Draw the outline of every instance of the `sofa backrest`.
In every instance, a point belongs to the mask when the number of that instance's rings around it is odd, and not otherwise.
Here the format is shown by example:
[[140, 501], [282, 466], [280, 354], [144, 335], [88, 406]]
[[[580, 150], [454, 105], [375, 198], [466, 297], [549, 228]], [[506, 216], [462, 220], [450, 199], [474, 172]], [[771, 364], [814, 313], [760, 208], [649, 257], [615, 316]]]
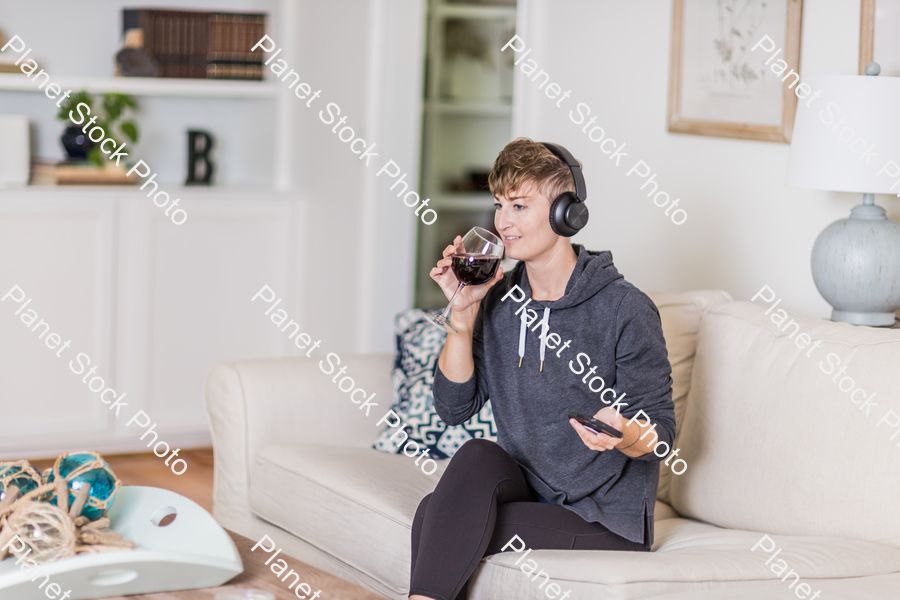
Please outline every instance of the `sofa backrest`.
[[900, 401], [900, 330], [860, 327], [780, 313], [760, 303], [736, 302], [719, 305], [702, 315], [688, 399], [676, 444], [688, 466], [686, 473], [671, 478], [668, 501], [679, 514], [723, 527], [791, 535], [834, 536], [880, 542], [900, 547], [900, 433]]
[[[725, 291], [709, 290], [681, 293], [661, 293], [651, 292], [647, 294], [656, 305], [659, 310], [670, 363], [672, 367], [673, 389], [676, 417], [676, 430], [680, 430], [690, 385], [697, 335], [700, 325], [701, 313], [732, 299]], [[660, 471], [660, 482], [657, 499], [669, 503], [669, 483], [672, 473], [670, 468], [663, 466]]]

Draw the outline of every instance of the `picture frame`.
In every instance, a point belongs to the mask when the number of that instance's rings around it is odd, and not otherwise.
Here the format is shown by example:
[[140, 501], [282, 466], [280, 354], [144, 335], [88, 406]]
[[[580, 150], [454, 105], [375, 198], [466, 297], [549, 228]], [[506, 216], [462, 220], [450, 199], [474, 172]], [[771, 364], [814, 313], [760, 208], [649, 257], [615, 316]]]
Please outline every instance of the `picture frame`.
[[860, 42], [858, 75], [865, 75], [865, 65], [872, 60], [878, 62], [881, 68], [880, 76], [900, 77], [900, 0], [861, 0]]
[[794, 89], [781, 81], [777, 75], [764, 64], [772, 55], [758, 51], [751, 53], [751, 46], [767, 34], [782, 52], [777, 55], [793, 69], [799, 71], [802, 7], [802, 0], [724, 0], [715, 3], [704, 0], [673, 0], [673, 20], [667, 131], [675, 133], [790, 143], [797, 98]]

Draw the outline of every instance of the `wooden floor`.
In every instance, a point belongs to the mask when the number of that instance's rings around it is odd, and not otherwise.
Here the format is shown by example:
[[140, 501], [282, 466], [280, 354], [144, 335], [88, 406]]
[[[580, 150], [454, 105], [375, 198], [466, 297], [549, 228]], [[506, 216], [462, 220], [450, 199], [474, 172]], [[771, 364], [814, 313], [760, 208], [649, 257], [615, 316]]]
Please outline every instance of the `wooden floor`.
[[110, 597], [108, 600], [209, 600], [224, 593], [251, 590], [259, 590], [269, 592], [278, 599], [300, 597], [299, 584], [292, 594], [286, 584], [273, 574], [274, 570], [266, 566], [266, 561], [278, 556], [280, 561], [286, 562], [305, 584], [315, 591], [315, 598], [325, 591], [322, 597], [331, 600], [387, 600], [381, 596], [289, 557], [279, 551], [274, 555], [251, 551], [256, 542], [232, 532], [228, 532], [240, 553], [244, 568], [244, 572], [221, 587], [140, 595]]
[[[192, 500], [211, 513], [213, 502], [213, 448], [199, 449], [182, 451], [178, 456], [187, 462], [188, 468], [184, 475], [175, 475], [170, 468], [164, 464], [165, 459], [156, 457], [153, 453], [122, 455], [104, 455], [104, 458], [117, 476], [121, 479], [124, 485], [149, 486], [171, 490]], [[38, 460], [29, 462], [40, 471], [53, 466], [54, 460]]]

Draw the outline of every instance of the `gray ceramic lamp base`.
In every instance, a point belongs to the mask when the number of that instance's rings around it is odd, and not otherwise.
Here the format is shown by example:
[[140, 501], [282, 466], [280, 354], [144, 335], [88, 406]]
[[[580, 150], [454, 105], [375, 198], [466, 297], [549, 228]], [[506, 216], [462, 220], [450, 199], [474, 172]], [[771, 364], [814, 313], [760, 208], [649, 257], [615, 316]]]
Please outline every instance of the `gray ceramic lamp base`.
[[832, 312], [831, 320], [837, 322], [842, 322], [857, 325], [861, 325], [879, 327], [889, 327], [894, 325], [896, 321], [896, 317], [894, 312], [887, 312], [883, 313], [873, 312], [860, 312], [844, 311], [833, 309]]
[[818, 290], [833, 308], [832, 320], [858, 325], [879, 326], [893, 326], [896, 320], [895, 313], [900, 307], [900, 224], [887, 218], [885, 209], [871, 203], [873, 197], [867, 193], [865, 203], [852, 208], [850, 217], [830, 224], [819, 236], [814, 244], [811, 263], [813, 277]]

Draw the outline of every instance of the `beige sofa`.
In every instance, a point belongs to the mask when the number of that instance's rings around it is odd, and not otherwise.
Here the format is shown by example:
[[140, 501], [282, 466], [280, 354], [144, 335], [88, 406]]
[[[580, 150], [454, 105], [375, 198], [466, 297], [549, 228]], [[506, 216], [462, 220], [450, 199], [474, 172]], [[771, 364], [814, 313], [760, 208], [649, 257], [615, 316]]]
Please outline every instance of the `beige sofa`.
[[[734, 302], [722, 291], [703, 291], [680, 294], [650, 294], [660, 308], [672, 367], [678, 426], [676, 444], [689, 469], [677, 477], [662, 465], [653, 554], [582, 551], [534, 551], [530, 555], [573, 600], [660, 598], [793, 598], [811, 595], [792, 577], [782, 582], [765, 562], [771, 555], [750, 549], [767, 533], [781, 551], [771, 565], [782, 559], [819, 598], [900, 598], [900, 436], [889, 411], [900, 415], [900, 330], [878, 330], [792, 316], [801, 332], [822, 343], [813, 350], [798, 348], [796, 326], [782, 332], [761, 303]], [[215, 444], [215, 516], [222, 525], [253, 539], [268, 534], [286, 553], [396, 600], [407, 597], [410, 521], [419, 500], [433, 489], [445, 464], [428, 477], [406, 456], [384, 454], [371, 449], [378, 419], [391, 405], [391, 355], [340, 356], [358, 385], [377, 395], [378, 408], [368, 417], [318, 368], [318, 357], [235, 362], [214, 366], [206, 381], [205, 404]], [[486, 558], [478, 567], [469, 588], [471, 600], [536, 599], [548, 596], [514, 564], [518, 555], [507, 553]], [[861, 395], [838, 388], [848, 375], [878, 406], [862, 409]], [[834, 381], [822, 371], [835, 363], [836, 355], [847, 370]]]

